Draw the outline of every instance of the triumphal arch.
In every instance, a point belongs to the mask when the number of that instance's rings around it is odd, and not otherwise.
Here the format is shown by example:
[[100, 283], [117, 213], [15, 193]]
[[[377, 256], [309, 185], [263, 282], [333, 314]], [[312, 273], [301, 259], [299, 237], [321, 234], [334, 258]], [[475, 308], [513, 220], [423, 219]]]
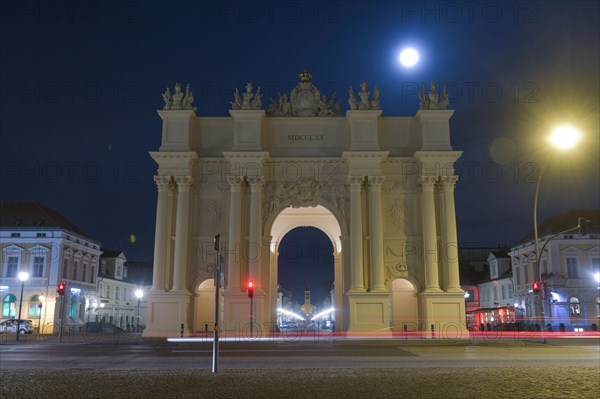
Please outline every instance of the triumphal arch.
[[161, 149], [150, 154], [159, 167], [154, 179], [158, 188], [153, 283], [149, 292], [146, 337], [178, 336], [182, 327], [185, 336], [213, 330], [215, 253], [213, 239], [219, 233], [223, 258], [221, 333], [242, 334], [249, 329], [250, 301], [245, 291], [247, 280], [254, 280], [254, 334], [273, 331], [277, 316], [277, 255], [279, 242], [288, 231], [298, 226], [313, 226], [322, 230], [332, 241], [334, 253], [335, 315], [338, 332], [432, 331], [453, 338], [465, 333], [464, 293], [459, 284], [454, 188], [457, 180], [453, 166], [461, 153], [453, 150], [450, 141], [448, 100], [445, 89], [439, 91], [434, 82], [422, 88], [419, 109], [415, 116], [383, 117], [377, 86], [371, 92], [365, 82], [347, 94], [348, 109], [344, 115], [335, 94], [328, 97], [311, 82], [311, 74], [304, 69], [292, 91], [281, 95], [264, 108], [261, 91], [249, 83], [240, 92], [236, 89], [228, 117], [197, 117], [189, 86], [184, 92], [179, 84], [164, 93], [164, 108], [158, 111], [163, 123]]

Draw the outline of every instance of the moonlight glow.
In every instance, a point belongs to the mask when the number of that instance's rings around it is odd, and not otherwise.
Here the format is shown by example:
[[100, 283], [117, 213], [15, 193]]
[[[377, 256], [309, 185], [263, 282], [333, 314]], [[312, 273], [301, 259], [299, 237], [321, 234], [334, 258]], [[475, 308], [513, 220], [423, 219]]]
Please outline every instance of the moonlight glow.
[[415, 65], [416, 65], [419, 60], [419, 55], [417, 51], [413, 48], [407, 48], [403, 50], [402, 50], [399, 56], [399, 60], [402, 65], [406, 67], [411, 67]]

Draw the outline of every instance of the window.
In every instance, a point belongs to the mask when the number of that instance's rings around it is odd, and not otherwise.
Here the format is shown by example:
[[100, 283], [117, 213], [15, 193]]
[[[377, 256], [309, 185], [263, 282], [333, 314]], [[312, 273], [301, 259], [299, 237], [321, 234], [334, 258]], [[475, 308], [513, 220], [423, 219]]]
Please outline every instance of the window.
[[33, 277], [43, 277], [44, 272], [44, 268], [45, 258], [41, 256], [36, 256], [34, 257], [33, 266]]
[[491, 266], [491, 274], [492, 276], [496, 276], [497, 274], [497, 267], [496, 263], [493, 263], [489, 266]]
[[95, 266], [92, 266], [91, 271], [90, 279], [90, 283], [94, 284], [95, 282]]
[[501, 287], [501, 291], [502, 299], [505, 299], [506, 297], [506, 289], [505, 285], [502, 285]]
[[512, 286], [510, 283], [508, 286], [508, 297], [511, 298], [512, 298], [513, 295], [512, 290]]
[[85, 263], [83, 265], [82, 277], [81, 281], [84, 282], [86, 282], [87, 278], [87, 271], [88, 265], [89, 264]]
[[17, 272], [19, 260], [19, 256], [8, 256], [7, 259], [7, 268], [6, 277], [17, 277]]
[[67, 277], [68, 272], [69, 260], [68, 258], [64, 258], [63, 261], [63, 271], [62, 275], [65, 280], [68, 276]]
[[519, 270], [518, 264], [517, 266], [515, 266], [516, 285], [518, 286], [521, 285], [521, 282]]
[[11, 238], [16, 238], [20, 237], [20, 233], [11, 233]]
[[73, 272], [73, 276], [72, 280], [76, 281], [78, 276], [78, 262], [76, 259], [74, 262]]
[[580, 316], [581, 314], [579, 299], [575, 297], [571, 297], [569, 301], [570, 307], [570, 312], [571, 316]]
[[497, 301], [498, 299], [498, 291], [497, 286], [494, 286], [493, 289], [494, 301]]
[[567, 269], [567, 274], [569, 279], [574, 279], [578, 278], [577, 262], [577, 258], [569, 257], [567, 259], [566, 257]]
[[119, 265], [117, 265], [115, 275], [116, 278], [121, 278], [122, 276], [122, 267]]
[[600, 258], [594, 257], [595, 258], [591, 258], [592, 269], [592, 273], [596, 273], [600, 272]]
[[529, 283], [529, 265], [527, 262], [524, 266], [524, 282], [525, 284]]
[[15, 317], [16, 313], [16, 298], [14, 295], [10, 294], [5, 297], [3, 301], [2, 312], [2, 317]]
[[39, 238], [46, 237], [46, 233], [37, 233], [36, 236], [37, 237]]
[[41, 303], [40, 299], [38, 295], [34, 295], [30, 298], [29, 305], [29, 309], [28, 314], [30, 317], [33, 316], [38, 316], [38, 318], [41, 314], [41, 306], [40, 308]]
[[110, 298], [110, 287], [108, 284], [106, 287], [106, 298]]
[[79, 298], [75, 295], [72, 295], [70, 300], [69, 317], [74, 319], [77, 315], [78, 299]]
[[115, 288], [115, 299], [118, 300], [120, 299], [120, 288], [121, 287], [117, 286]]
[[100, 283], [98, 289], [99, 295], [102, 296], [103, 292], [103, 285], [104, 284]]
[[547, 259], [543, 259], [541, 263], [542, 271], [541, 271], [543, 275], [547, 275], [548, 274], [547, 265]]

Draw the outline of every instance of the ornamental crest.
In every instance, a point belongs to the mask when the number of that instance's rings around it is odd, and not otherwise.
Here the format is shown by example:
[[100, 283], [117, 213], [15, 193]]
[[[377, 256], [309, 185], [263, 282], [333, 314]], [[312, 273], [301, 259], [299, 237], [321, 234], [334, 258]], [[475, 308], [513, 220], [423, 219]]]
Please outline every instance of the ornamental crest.
[[265, 112], [269, 116], [298, 116], [302, 117], [313, 116], [336, 116], [341, 114], [341, 107], [335, 98], [336, 93], [333, 93], [329, 98], [321, 93], [319, 89], [310, 82], [312, 75], [305, 69], [299, 74], [300, 82], [291, 92], [288, 99], [288, 94], [279, 94], [278, 102], [271, 99], [271, 103]]

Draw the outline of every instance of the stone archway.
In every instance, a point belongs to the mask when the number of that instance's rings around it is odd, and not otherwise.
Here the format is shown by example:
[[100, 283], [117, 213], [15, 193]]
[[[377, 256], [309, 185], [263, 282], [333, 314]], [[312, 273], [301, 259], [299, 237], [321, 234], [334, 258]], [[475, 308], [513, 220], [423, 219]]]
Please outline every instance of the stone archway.
[[297, 227], [314, 227], [325, 233], [331, 241], [334, 249], [334, 284], [335, 288], [334, 299], [336, 310], [336, 325], [343, 326], [345, 310], [343, 299], [344, 273], [342, 250], [342, 230], [337, 218], [329, 209], [322, 205], [318, 205], [314, 207], [285, 208], [273, 217], [270, 223], [270, 263], [269, 268], [270, 272], [269, 291], [271, 295], [269, 302], [270, 320], [277, 320], [277, 294], [278, 272], [278, 253], [279, 243], [288, 232]]
[[212, 331], [214, 326], [214, 316], [215, 294], [214, 279], [206, 279], [199, 284], [195, 291], [194, 306], [194, 316], [193, 318], [194, 322], [193, 333], [202, 333], [208, 331]]
[[420, 330], [419, 322], [417, 288], [413, 282], [403, 278], [398, 278], [390, 282], [390, 318], [391, 330], [394, 332], [412, 332]]

